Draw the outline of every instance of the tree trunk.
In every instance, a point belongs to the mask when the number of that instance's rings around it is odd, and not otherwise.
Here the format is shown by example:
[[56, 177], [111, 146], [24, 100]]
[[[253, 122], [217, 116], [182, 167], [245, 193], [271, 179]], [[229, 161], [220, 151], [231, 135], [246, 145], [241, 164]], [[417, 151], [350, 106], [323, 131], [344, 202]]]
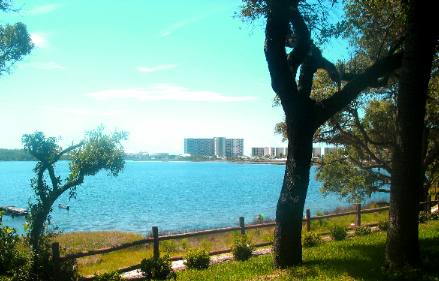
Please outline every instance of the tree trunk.
[[275, 265], [282, 268], [300, 264], [302, 261], [302, 254], [301, 235], [304, 206], [309, 182], [309, 175], [312, 151], [313, 126], [309, 119], [300, 121], [287, 122], [288, 140], [288, 154], [282, 188], [277, 205], [276, 218], [276, 224], [274, 238], [274, 257]]
[[37, 210], [33, 211], [36, 213], [31, 213], [32, 218], [32, 222], [30, 234], [30, 239], [33, 252], [37, 254], [38, 253], [40, 252], [40, 241], [44, 231], [44, 225], [46, 221], [50, 211], [51, 205], [49, 206], [37, 205], [33, 207]]
[[408, 1], [407, 37], [405, 41], [404, 54], [402, 64], [397, 101], [397, 118], [396, 125], [397, 131], [392, 160], [392, 181], [389, 216], [390, 222], [387, 239], [386, 252], [386, 259], [390, 269], [398, 269], [406, 265], [415, 266], [419, 265], [420, 261], [418, 234], [418, 221], [420, 192], [423, 184], [422, 166], [423, 134], [426, 100], [434, 47], [434, 35], [428, 31], [430, 17], [425, 12], [433, 7], [428, 7], [429, 1], [413, 1]]

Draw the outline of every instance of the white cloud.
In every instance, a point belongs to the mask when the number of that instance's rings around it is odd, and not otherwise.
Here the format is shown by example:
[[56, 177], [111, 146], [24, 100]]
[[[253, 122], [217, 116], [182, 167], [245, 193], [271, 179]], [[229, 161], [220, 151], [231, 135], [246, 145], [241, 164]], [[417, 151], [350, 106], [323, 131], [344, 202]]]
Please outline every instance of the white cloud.
[[144, 66], [139, 66], [136, 68], [139, 72], [146, 73], [151, 73], [159, 71], [172, 69], [177, 67], [176, 65], [172, 64], [166, 64], [162, 65], [154, 66], [150, 67]]
[[47, 39], [46, 39], [45, 35], [44, 35], [40, 33], [31, 33], [30, 35], [32, 43], [37, 47], [42, 48], [46, 48], [48, 45]]
[[208, 16], [205, 15], [201, 16], [189, 18], [179, 21], [173, 23], [163, 30], [160, 35], [162, 37], [166, 37], [183, 28], [189, 25], [199, 21], [207, 17]]
[[147, 88], [117, 89], [112, 89], [89, 93], [88, 96], [89, 96], [97, 100], [128, 99], [140, 101], [169, 101], [192, 102], [215, 102], [219, 103], [236, 102], [241, 102], [255, 100], [256, 98], [252, 96], [227, 96], [211, 91], [202, 91], [192, 90], [179, 86], [164, 84], [156, 84]]
[[52, 61], [49, 62], [39, 62], [31, 63], [31, 66], [34, 68], [44, 70], [62, 70], [66, 68], [62, 65]]
[[56, 4], [45, 4], [47, 5], [36, 6], [31, 9], [26, 13], [30, 15], [35, 15], [46, 14], [51, 12], [55, 10], [60, 6]]

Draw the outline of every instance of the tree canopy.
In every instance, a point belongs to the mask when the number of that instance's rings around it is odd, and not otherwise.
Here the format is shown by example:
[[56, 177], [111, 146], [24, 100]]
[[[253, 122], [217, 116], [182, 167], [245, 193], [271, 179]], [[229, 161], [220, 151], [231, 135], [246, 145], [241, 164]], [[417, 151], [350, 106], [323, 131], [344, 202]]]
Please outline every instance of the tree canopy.
[[[30, 36], [26, 28], [25, 24], [18, 22], [20, 23], [0, 25], [0, 76], [6, 72], [8, 72], [13, 65], [18, 61], [22, 60], [25, 55], [29, 54], [33, 47]], [[0, 3], [0, 11], [11, 11], [11, 1], [1, 0]]]

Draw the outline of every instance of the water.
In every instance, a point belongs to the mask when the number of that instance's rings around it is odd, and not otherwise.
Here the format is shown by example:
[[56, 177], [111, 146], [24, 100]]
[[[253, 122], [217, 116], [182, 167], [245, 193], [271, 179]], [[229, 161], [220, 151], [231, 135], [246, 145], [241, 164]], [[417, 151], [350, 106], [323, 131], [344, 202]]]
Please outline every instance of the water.
[[[134, 162], [128, 161], [124, 170], [118, 177], [108, 176], [104, 171], [92, 177], [87, 177], [84, 184], [78, 187], [76, 199], [68, 200], [68, 195], [64, 194], [55, 204], [53, 209], [52, 222], [63, 231], [121, 230], [142, 233], [148, 232], [154, 224], [162, 231], [180, 231], [237, 225], [239, 216], [244, 216], [247, 222], [251, 222], [259, 213], [270, 218], [275, 218], [275, 208], [281, 185], [284, 169], [284, 165], [258, 164], [245, 164], [221, 162]], [[0, 206], [11, 205], [26, 207], [33, 194], [29, 183], [35, 162], [0, 162]], [[319, 190], [321, 183], [314, 180], [315, 168], [312, 167], [310, 185], [305, 208], [310, 208], [313, 212], [331, 210], [337, 207], [349, 204], [342, 202], [334, 195], [322, 197]], [[17, 228], [23, 233], [24, 218], [12, 218], [5, 215], [3, 223]], [[65, 176], [68, 170], [68, 162], [61, 162], [56, 171]], [[70, 205], [70, 211], [58, 208], [58, 203]], [[373, 200], [386, 199], [384, 194], [372, 198]]]

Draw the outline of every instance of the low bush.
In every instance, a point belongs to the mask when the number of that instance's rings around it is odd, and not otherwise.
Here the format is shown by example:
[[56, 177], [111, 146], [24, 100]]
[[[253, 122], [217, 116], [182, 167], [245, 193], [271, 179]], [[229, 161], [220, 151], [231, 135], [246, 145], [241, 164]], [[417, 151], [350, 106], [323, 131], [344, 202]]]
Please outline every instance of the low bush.
[[164, 256], [159, 258], [155, 258], [143, 259], [141, 262], [140, 268], [144, 276], [145, 280], [159, 280], [176, 279], [176, 275], [172, 268], [172, 264], [169, 256]]
[[15, 230], [15, 229], [5, 226], [1, 223], [2, 219], [2, 215], [0, 212], [0, 280], [16, 281], [29, 280], [30, 278], [29, 273], [32, 265], [32, 261], [30, 252], [26, 251], [24, 245], [19, 245], [24, 241], [21, 241]]
[[97, 281], [122, 281], [122, 279], [119, 273], [117, 272], [111, 272], [109, 273], [105, 273], [97, 276], [92, 280]]
[[378, 221], [378, 226], [379, 230], [383, 231], [387, 231], [389, 227], [389, 221], [380, 221], [379, 223]]
[[190, 269], [206, 269], [209, 267], [210, 259], [209, 253], [204, 249], [198, 249], [196, 250], [192, 250], [187, 253], [185, 257], [186, 262], [185, 260], [184, 264]]
[[312, 247], [318, 245], [320, 242], [321, 244], [321, 238], [319, 234], [312, 232], [304, 232], [302, 236], [302, 245], [305, 247]]
[[254, 248], [250, 238], [246, 235], [239, 235], [235, 237], [234, 243], [232, 247], [232, 252], [235, 259], [236, 260], [243, 261], [249, 259], [252, 255]]
[[365, 226], [357, 226], [355, 229], [355, 235], [359, 235], [358, 236], [370, 234], [373, 231], [369, 228], [371, 227]]
[[330, 231], [330, 234], [333, 240], [339, 241], [340, 240], [344, 240], [347, 236], [347, 231], [345, 227], [338, 226], [334, 226]]

